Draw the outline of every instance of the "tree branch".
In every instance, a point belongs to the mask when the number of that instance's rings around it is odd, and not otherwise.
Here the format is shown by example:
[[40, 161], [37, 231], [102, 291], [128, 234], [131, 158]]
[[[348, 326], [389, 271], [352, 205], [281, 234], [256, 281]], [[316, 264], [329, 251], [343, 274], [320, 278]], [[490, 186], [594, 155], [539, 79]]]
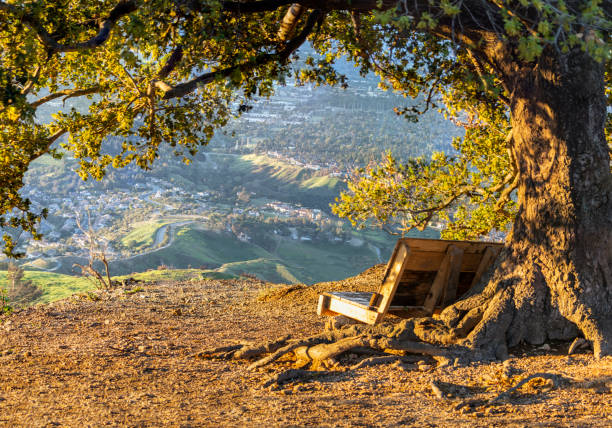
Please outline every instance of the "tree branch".
[[[490, 86], [485, 78], [486, 72], [482, 63], [480, 59], [474, 51], [470, 48], [466, 48], [468, 56], [472, 62], [474, 68], [480, 79], [484, 89], [487, 93], [490, 92]], [[499, 99], [505, 104], [509, 106], [510, 102], [508, 98], [502, 94], [498, 94]]]
[[199, 87], [210, 83], [218, 79], [226, 78], [236, 71], [245, 71], [250, 70], [258, 66], [274, 61], [285, 62], [292, 53], [303, 44], [318, 22], [323, 19], [324, 13], [319, 10], [314, 10], [309, 16], [305, 25], [301, 32], [287, 43], [283, 49], [273, 54], [261, 54], [256, 56], [254, 60], [215, 71], [203, 74], [187, 82], [171, 87], [167, 84], [161, 81], [155, 82], [155, 86], [166, 94], [161, 98], [166, 100], [185, 96], [197, 89]]
[[183, 56], [183, 49], [182, 45], [178, 45], [174, 50], [170, 56], [167, 61], [157, 74], [156, 79], [162, 80], [166, 78], [176, 67], [181, 60]]
[[98, 33], [93, 37], [85, 41], [74, 44], [60, 44], [55, 39], [33, 15], [26, 13], [20, 8], [12, 4], [0, 2], [0, 9], [18, 16], [22, 22], [35, 31], [43, 44], [53, 53], [62, 52], [69, 52], [80, 51], [95, 48], [101, 45], [107, 41], [110, 35], [111, 30], [117, 21], [124, 16], [133, 12], [139, 8], [134, 0], [122, 0], [111, 10], [107, 18], [103, 20], [99, 26]]
[[496, 204], [495, 209], [500, 210], [505, 203], [509, 200], [511, 193], [518, 187], [520, 176], [517, 174], [513, 176], [512, 182], [504, 189], [499, 198]]
[[67, 89], [63, 90], [53, 93], [47, 95], [33, 102], [29, 103], [30, 107], [36, 108], [46, 103], [55, 99], [63, 97], [63, 101], [70, 98], [97, 93], [101, 90], [101, 86], [95, 86], [90, 88], [76, 89]]
[[39, 64], [35, 69], [35, 70], [32, 76], [26, 83], [22, 89], [21, 93], [23, 94], [21, 95], [27, 95], [32, 89], [41, 72], [42, 68]]
[[277, 34], [279, 40], [284, 42], [292, 36], [295, 29], [298, 23], [300, 18], [306, 9], [301, 5], [295, 2], [288, 10], [280, 24], [280, 28]]
[[44, 146], [37, 151], [33, 153], [31, 157], [29, 158], [29, 162], [31, 162], [48, 152], [52, 144], [56, 141], [63, 135], [68, 131], [65, 129], [60, 129], [49, 137], [47, 139], [44, 144]]

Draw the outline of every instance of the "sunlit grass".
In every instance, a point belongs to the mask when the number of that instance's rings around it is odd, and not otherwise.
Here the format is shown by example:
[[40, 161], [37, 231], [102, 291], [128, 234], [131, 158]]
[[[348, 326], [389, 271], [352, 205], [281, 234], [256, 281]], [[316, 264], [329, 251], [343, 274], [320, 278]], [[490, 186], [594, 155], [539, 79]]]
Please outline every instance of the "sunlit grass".
[[[42, 295], [32, 303], [33, 305], [43, 303], [48, 303], [68, 297], [76, 293], [80, 293], [92, 290], [96, 288], [92, 282], [82, 277], [47, 272], [25, 271], [24, 276], [24, 281], [32, 281], [33, 284], [42, 291]], [[7, 271], [0, 271], [0, 287], [4, 288], [8, 288]]]

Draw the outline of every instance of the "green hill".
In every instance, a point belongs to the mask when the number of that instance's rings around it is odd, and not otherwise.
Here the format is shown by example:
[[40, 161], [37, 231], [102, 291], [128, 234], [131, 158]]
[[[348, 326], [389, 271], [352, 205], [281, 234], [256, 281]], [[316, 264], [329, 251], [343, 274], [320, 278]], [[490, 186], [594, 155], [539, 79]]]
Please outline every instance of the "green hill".
[[[264, 280], [277, 283], [294, 283], [301, 282], [298, 278], [294, 276], [290, 269], [278, 260], [273, 260], [260, 258], [246, 261], [227, 263], [211, 272], [215, 272], [235, 277], [243, 275], [252, 275]], [[206, 272], [202, 274], [206, 275]]]
[[385, 238], [372, 233], [372, 238], [359, 245], [352, 245], [346, 242], [313, 242], [283, 237], [275, 237], [277, 247], [272, 251], [265, 250], [255, 242], [245, 242], [240, 240], [232, 233], [202, 230], [196, 222], [177, 227], [168, 247], [124, 260], [111, 263], [111, 269], [114, 274], [124, 275], [164, 266], [177, 268], [198, 267], [210, 272], [227, 273], [235, 276], [244, 273], [254, 274], [259, 278], [270, 282], [309, 283], [343, 279], [387, 258], [392, 248], [393, 239], [386, 238], [386, 245], [380, 249], [380, 258], [373, 244], [380, 245]]
[[[93, 283], [84, 278], [68, 275], [60, 274], [49, 272], [25, 271], [24, 276], [24, 281], [31, 281], [33, 285], [42, 290], [42, 295], [30, 304], [47, 303], [67, 297], [75, 293], [79, 293], [93, 290], [95, 287]], [[7, 279], [7, 271], [0, 271], [0, 288], [7, 289], [9, 285]]]

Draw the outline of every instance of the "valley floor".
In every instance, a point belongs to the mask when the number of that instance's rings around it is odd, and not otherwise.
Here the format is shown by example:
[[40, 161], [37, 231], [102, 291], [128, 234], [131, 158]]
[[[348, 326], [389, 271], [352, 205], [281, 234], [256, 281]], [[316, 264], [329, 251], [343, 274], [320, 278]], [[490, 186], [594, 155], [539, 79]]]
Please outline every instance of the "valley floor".
[[[286, 334], [305, 336], [321, 331], [324, 322], [315, 315], [317, 291], [328, 288], [366, 289], [376, 283], [383, 269], [376, 267], [353, 279], [305, 288], [278, 289], [258, 281], [201, 281], [157, 283], [86, 294], [0, 318], [0, 424], [6, 426], [233, 426], [612, 426], [612, 358], [595, 361], [587, 351], [567, 357], [567, 344], [551, 344], [552, 350], [545, 351], [529, 348], [515, 350], [509, 365], [521, 376], [539, 372], [556, 373], [566, 381], [550, 391], [536, 385], [522, 389], [498, 405], [482, 409], [456, 408], [465, 399], [487, 399], [506, 389], [498, 380], [502, 362], [435, 368], [435, 362], [419, 356], [405, 358], [429, 362], [432, 368], [422, 372], [413, 365], [382, 365], [347, 371], [331, 371], [311, 382], [289, 383], [273, 389], [262, 386], [270, 377], [289, 367], [287, 362], [248, 372], [246, 361], [206, 360], [197, 356], [203, 350], [244, 341], [267, 341]], [[435, 398], [429, 385], [435, 379], [448, 397]], [[349, 354], [339, 361], [347, 367], [366, 357]]]

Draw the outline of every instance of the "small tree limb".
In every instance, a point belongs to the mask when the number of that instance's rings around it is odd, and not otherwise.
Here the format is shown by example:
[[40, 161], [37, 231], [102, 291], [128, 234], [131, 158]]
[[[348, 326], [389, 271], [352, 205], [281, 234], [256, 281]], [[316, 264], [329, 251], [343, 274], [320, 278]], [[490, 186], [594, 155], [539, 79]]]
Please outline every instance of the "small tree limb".
[[156, 81], [155, 86], [164, 92], [162, 99], [166, 100], [185, 96], [196, 90], [197, 88], [223, 78], [227, 78], [236, 71], [246, 72], [264, 64], [276, 61], [283, 63], [288, 59], [290, 55], [304, 43], [315, 27], [324, 17], [324, 13], [320, 10], [314, 10], [309, 16], [305, 25], [301, 32], [287, 43], [284, 48], [276, 53], [272, 54], [267, 53], [258, 55], [254, 60], [232, 66], [203, 74], [188, 81], [172, 87], [160, 80]]
[[119, 19], [139, 9], [136, 1], [130, 0], [121, 0], [110, 12], [106, 19], [100, 24], [98, 34], [85, 41], [73, 44], [64, 44], [58, 43], [55, 39], [34, 16], [25, 12], [16, 5], [0, 2], [0, 9], [18, 16], [22, 22], [35, 31], [42, 43], [53, 53], [82, 51], [99, 47], [107, 41], [114, 26]]
[[101, 91], [102, 87], [97, 85], [89, 88], [73, 89], [66, 89], [55, 92], [47, 95], [33, 102], [29, 103], [30, 107], [36, 108], [46, 103], [58, 98], [63, 98], [63, 102], [67, 99], [80, 96], [89, 95], [97, 93]]

